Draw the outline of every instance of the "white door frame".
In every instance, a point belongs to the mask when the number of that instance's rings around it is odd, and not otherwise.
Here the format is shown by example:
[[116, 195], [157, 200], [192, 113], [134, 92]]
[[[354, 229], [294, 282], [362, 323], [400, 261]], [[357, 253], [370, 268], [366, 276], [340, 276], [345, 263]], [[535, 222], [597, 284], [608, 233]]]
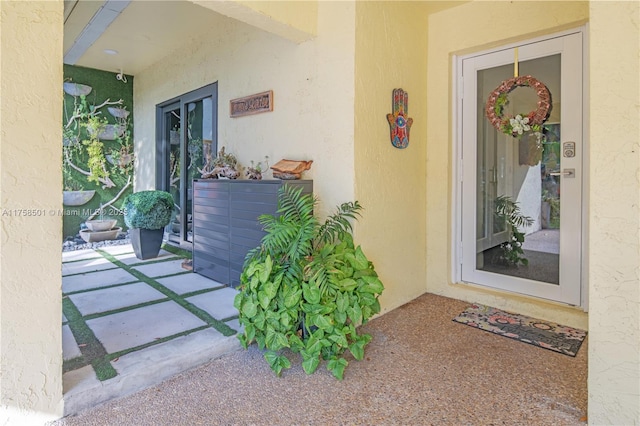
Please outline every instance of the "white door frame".
[[466, 58], [492, 53], [507, 49], [511, 49], [526, 44], [535, 43], [572, 34], [581, 33], [583, 42], [582, 50], [583, 58], [583, 109], [582, 132], [583, 136], [582, 177], [582, 223], [581, 232], [582, 236], [581, 293], [580, 306], [586, 311], [588, 307], [588, 282], [587, 278], [588, 256], [587, 248], [588, 244], [588, 197], [588, 186], [589, 182], [588, 165], [589, 142], [588, 125], [589, 121], [588, 110], [588, 77], [587, 72], [588, 54], [587, 25], [578, 28], [535, 38], [520, 42], [503, 45], [496, 48], [463, 55], [454, 55], [452, 59], [452, 78], [454, 83], [452, 87], [452, 108], [451, 113], [453, 117], [452, 136], [453, 143], [452, 148], [452, 215], [451, 219], [452, 227], [451, 234], [454, 239], [451, 250], [452, 261], [451, 274], [453, 283], [465, 284], [462, 280], [462, 159], [462, 130], [463, 126], [462, 111], [463, 80], [462, 73], [462, 61]]

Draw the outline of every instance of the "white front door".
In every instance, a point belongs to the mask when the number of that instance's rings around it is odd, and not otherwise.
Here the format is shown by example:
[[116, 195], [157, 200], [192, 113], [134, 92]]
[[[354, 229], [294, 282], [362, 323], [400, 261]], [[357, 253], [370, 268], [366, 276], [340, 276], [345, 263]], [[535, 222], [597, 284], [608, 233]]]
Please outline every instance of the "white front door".
[[[462, 281], [580, 306], [581, 298], [582, 252], [583, 120], [582, 33], [578, 32], [458, 59], [457, 69], [462, 72], [458, 114], [460, 134], [458, 163], [459, 171], [460, 211], [458, 235], [461, 241], [459, 277]], [[488, 97], [504, 81], [515, 76], [529, 75], [546, 86], [551, 96], [551, 111], [540, 132], [526, 131], [519, 137], [514, 137], [496, 129], [487, 117], [485, 108]], [[520, 86], [509, 92], [502, 116], [507, 118], [537, 110], [540, 97], [532, 87]]]

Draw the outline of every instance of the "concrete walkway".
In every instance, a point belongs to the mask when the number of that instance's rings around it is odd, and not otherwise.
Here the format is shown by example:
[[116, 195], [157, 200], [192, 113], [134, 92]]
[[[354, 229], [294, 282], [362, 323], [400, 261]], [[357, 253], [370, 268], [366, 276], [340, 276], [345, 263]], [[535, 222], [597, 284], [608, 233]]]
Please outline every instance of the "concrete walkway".
[[157, 258], [144, 261], [135, 258], [131, 244], [85, 250], [64, 252], [62, 269], [63, 311], [62, 321], [64, 366], [63, 383], [66, 416], [115, 398], [125, 396], [159, 383], [171, 376], [186, 371], [223, 355], [241, 349], [235, 333], [240, 329], [237, 310], [233, 306], [236, 290], [184, 269], [182, 265], [185, 258], [164, 249]]

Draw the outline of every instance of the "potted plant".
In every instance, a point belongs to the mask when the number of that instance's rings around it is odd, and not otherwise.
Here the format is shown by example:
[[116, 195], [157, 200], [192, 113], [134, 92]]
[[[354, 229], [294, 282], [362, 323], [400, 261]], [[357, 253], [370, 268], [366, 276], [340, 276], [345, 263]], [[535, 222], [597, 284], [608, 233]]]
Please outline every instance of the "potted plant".
[[137, 258], [143, 260], [157, 257], [162, 243], [164, 227], [170, 222], [174, 204], [172, 196], [168, 192], [157, 190], [147, 190], [130, 194], [125, 198], [124, 205], [124, 220], [130, 231], [130, 236], [134, 251]]
[[359, 246], [354, 245], [350, 220], [357, 218], [361, 206], [356, 202], [343, 203], [323, 224], [312, 214], [317, 200], [309, 195], [301, 195], [302, 190], [285, 185], [280, 189], [278, 215], [261, 215], [259, 220], [267, 233], [262, 240], [262, 245], [248, 252], [241, 278], [240, 293], [235, 297], [234, 306], [239, 310], [239, 321], [244, 327], [244, 332], [237, 337], [245, 349], [254, 341], [265, 351], [264, 356], [273, 371], [279, 376], [282, 370], [291, 366], [285, 348], [302, 355], [302, 367], [307, 374], [313, 373], [324, 359], [326, 367], [337, 379], [342, 379], [348, 360], [342, 355], [348, 350], [356, 360], [363, 360], [365, 347], [372, 338], [369, 334], [360, 334], [357, 328], [381, 310], [378, 299], [384, 288], [373, 267]]
[[202, 169], [198, 169], [203, 179], [216, 178], [236, 179], [240, 174], [238, 161], [234, 154], [224, 152], [226, 147], [222, 147], [215, 158], [211, 158], [210, 154], [205, 155], [205, 163]]

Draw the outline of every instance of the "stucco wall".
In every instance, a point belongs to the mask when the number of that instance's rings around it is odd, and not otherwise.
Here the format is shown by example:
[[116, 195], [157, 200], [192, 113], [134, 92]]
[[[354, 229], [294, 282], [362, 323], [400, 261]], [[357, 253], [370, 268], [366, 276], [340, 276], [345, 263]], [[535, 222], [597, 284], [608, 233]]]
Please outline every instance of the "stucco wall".
[[4, 2], [0, 3], [0, 48], [2, 55], [0, 74], [0, 202], [2, 227], [0, 237], [0, 424], [30, 425], [61, 417], [62, 413], [61, 282], [61, 254], [62, 218], [57, 212], [62, 209], [62, 182], [61, 163], [62, 133], [60, 125], [62, 114], [62, 43], [63, 1]]
[[318, 2], [306, 0], [304, 1], [274, 1], [268, 2], [257, 0], [259, 1], [237, 1], [242, 4], [289, 26], [296, 28], [309, 34], [317, 34], [317, 18]]
[[638, 29], [640, 25], [640, 2], [608, 2], [592, 1], [590, 7], [590, 119], [591, 159], [590, 205], [589, 224], [590, 228], [589, 305], [589, 422], [593, 424], [637, 425], [640, 421], [640, 86], [640, 42]]
[[255, 27], [298, 43], [310, 40], [317, 34], [318, 26], [318, 2], [314, 0], [295, 1], [243, 1], [239, 0], [231, 1], [190, 0], [194, 3], [221, 14], [248, 24]]
[[[218, 145], [235, 154], [242, 165], [250, 165], [250, 160], [261, 161], [268, 154], [271, 166], [280, 159], [313, 160], [312, 169], [304, 173], [303, 178], [314, 179], [314, 192], [320, 199], [318, 214], [332, 213], [336, 205], [354, 199], [353, 155], [354, 5], [350, 2], [331, 2], [318, 5], [318, 36], [312, 40], [297, 44], [234, 20], [223, 20], [199, 41], [193, 42], [136, 76], [136, 84], [134, 88], [135, 140], [137, 163], [135, 190], [148, 189], [154, 185], [155, 121], [155, 105], [169, 99], [213, 82], [218, 82]], [[266, 91], [274, 91], [274, 111], [232, 119], [229, 115], [229, 100]]]
[[[356, 6], [356, 50], [355, 161], [356, 197], [364, 207], [363, 216], [356, 226], [356, 239], [373, 262], [386, 288], [381, 298], [382, 312], [389, 311], [426, 292], [425, 277], [426, 254], [425, 250], [426, 182], [426, 135], [427, 127], [426, 92], [427, 34], [425, 4], [417, 2], [393, 2], [392, 8], [388, 2], [358, 2]], [[406, 149], [394, 148], [390, 140], [390, 130], [386, 115], [392, 112], [392, 90], [402, 87], [409, 95], [408, 116], [414, 120], [410, 132], [410, 143]]]
[[428, 115], [427, 124], [427, 223], [426, 227], [427, 243], [427, 291], [458, 299], [485, 304], [569, 325], [587, 328], [587, 315], [577, 308], [572, 308], [468, 285], [452, 283], [451, 269], [452, 219], [452, 186], [455, 180], [452, 174], [452, 147], [455, 143], [451, 132], [453, 121], [451, 114], [452, 72], [452, 55], [469, 53], [508, 43], [579, 26], [587, 20], [589, 11], [587, 2], [488, 2], [476, 1], [431, 15], [429, 21], [427, 104]]

